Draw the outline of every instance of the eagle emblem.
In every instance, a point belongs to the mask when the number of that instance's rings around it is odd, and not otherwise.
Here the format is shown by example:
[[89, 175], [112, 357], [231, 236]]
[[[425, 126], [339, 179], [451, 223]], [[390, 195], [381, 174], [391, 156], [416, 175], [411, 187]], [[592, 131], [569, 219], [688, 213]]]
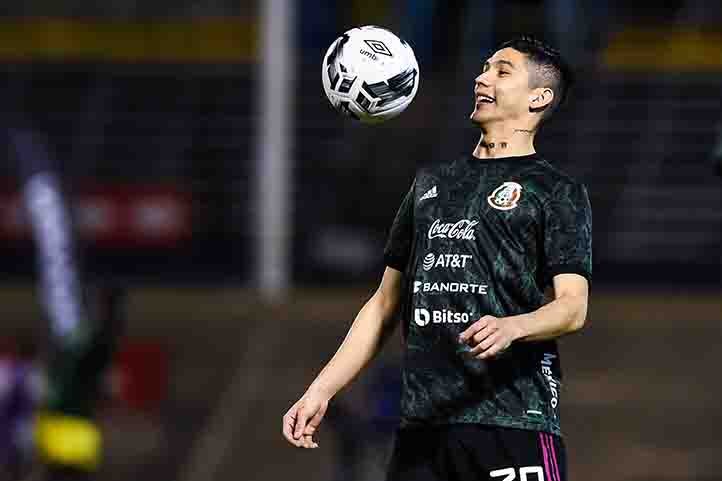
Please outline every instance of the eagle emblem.
[[500, 210], [510, 210], [516, 207], [521, 197], [522, 187], [521, 185], [515, 182], [504, 182], [501, 186], [497, 187], [487, 198], [489, 205], [493, 208]]

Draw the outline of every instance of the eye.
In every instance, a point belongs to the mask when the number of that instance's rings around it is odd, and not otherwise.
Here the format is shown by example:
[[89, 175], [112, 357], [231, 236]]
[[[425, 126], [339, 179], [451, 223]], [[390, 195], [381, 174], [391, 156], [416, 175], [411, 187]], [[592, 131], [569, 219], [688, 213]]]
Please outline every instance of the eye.
[[500, 71], [499, 74], [499, 76], [503, 76], [510, 75], [510, 72], [506, 71]]

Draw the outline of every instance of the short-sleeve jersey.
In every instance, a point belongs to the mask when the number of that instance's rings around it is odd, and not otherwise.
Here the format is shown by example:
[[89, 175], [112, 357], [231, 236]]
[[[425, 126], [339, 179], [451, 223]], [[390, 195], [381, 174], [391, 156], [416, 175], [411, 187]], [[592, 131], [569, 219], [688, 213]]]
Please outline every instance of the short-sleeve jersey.
[[406, 285], [403, 312], [405, 349], [401, 403], [401, 427], [435, 424], [476, 423], [549, 432], [560, 435], [559, 402], [561, 370], [556, 341], [516, 342], [496, 358], [485, 361], [464, 357], [469, 347], [458, 342], [458, 334], [484, 315], [504, 317], [531, 312], [543, 306], [545, 289], [559, 273], [576, 273], [591, 281], [591, 209], [585, 187], [555, 168], [537, 154], [523, 156], [489, 159], [469, 157], [420, 169], [395, 218], [384, 253], [386, 265], [404, 272]]

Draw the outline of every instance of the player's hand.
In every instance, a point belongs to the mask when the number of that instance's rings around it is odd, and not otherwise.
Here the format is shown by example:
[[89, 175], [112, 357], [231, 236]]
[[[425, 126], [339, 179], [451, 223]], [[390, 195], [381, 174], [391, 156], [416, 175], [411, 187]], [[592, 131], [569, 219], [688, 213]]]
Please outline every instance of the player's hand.
[[468, 344], [472, 349], [467, 353], [465, 353], [468, 357], [482, 360], [491, 358], [501, 353], [509, 347], [513, 341], [521, 337], [520, 330], [515, 322], [510, 318], [498, 318], [487, 314], [477, 321], [460, 334], [458, 342]]
[[283, 425], [282, 429], [284, 437], [294, 446], [309, 449], [314, 449], [319, 447], [318, 443], [314, 441], [313, 437], [317, 430], [327, 410], [329, 399], [321, 394], [313, 391], [307, 391], [287, 412], [283, 417]]

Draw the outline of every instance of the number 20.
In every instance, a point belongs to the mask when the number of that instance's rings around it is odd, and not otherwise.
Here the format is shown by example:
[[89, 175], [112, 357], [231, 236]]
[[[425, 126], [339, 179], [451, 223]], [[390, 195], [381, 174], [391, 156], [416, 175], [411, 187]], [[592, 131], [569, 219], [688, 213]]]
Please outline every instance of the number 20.
[[[545, 481], [543, 471], [540, 466], [527, 466], [519, 468], [519, 477], [520, 481], [531, 481], [528, 476], [532, 474], [536, 475], [536, 481]], [[488, 474], [493, 478], [497, 478], [505, 476], [501, 481], [513, 481], [517, 479], [515, 468], [511, 467], [492, 471]]]

